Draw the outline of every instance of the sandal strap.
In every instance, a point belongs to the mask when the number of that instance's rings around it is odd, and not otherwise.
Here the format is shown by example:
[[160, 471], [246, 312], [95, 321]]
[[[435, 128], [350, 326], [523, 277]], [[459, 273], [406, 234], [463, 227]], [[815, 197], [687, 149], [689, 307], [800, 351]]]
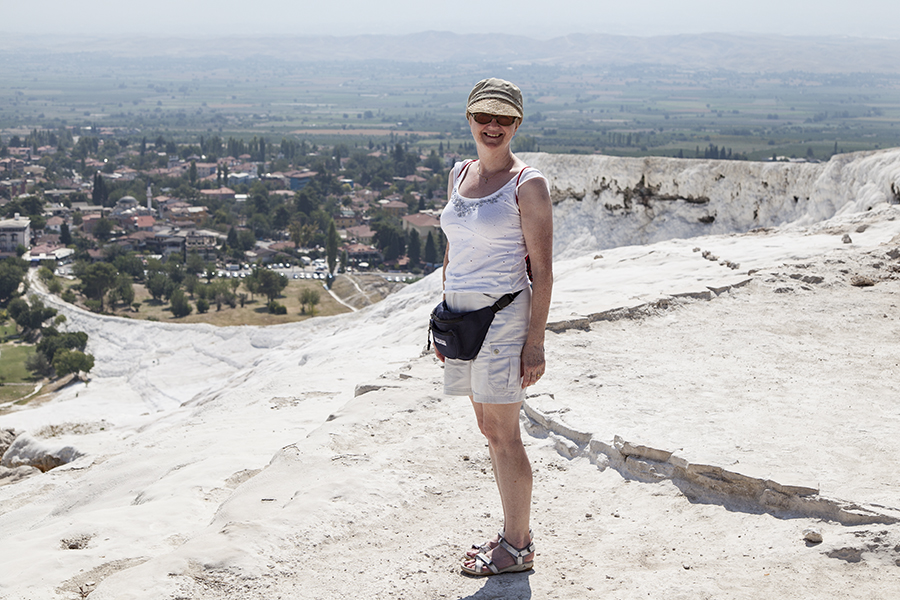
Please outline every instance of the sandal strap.
[[475, 556], [475, 570], [480, 573], [484, 572], [486, 566], [488, 570], [489, 570], [494, 574], [498, 574], [499, 571], [495, 564], [493, 564], [492, 559], [484, 554], [480, 553]]
[[521, 549], [513, 547], [504, 537], [500, 537], [499, 545], [505, 549], [515, 560], [517, 565], [520, 565], [524, 564], [524, 558], [529, 554], [533, 553], [536, 548], [532, 539], [527, 546]]

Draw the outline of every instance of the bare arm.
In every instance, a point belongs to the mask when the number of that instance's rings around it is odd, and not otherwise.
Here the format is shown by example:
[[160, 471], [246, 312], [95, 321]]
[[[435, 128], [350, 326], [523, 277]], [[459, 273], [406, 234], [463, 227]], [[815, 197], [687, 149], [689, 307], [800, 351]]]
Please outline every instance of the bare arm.
[[525, 183], [519, 188], [518, 195], [522, 227], [533, 276], [531, 312], [531, 317], [525, 344], [522, 351], [522, 364], [523, 388], [536, 383], [545, 370], [544, 346], [545, 330], [548, 317], [553, 285], [552, 258], [553, 235], [552, 206], [546, 184], [542, 180], [534, 179]]

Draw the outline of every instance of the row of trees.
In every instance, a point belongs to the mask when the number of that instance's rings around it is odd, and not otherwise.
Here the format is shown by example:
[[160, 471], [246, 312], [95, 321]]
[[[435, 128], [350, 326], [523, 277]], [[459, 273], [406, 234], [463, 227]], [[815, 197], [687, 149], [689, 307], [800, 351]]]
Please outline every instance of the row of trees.
[[[72, 272], [80, 282], [62, 293], [62, 298], [69, 302], [76, 302], [75, 290], [83, 294], [85, 306], [94, 312], [102, 312], [107, 308], [122, 306], [137, 308], [141, 305], [135, 302], [134, 282], [143, 283], [154, 301], [170, 303], [174, 317], [184, 317], [193, 311], [190, 300], [195, 301], [198, 312], [207, 312], [214, 304], [219, 311], [226, 305], [232, 308], [246, 303], [248, 292], [252, 301], [254, 295], [266, 296], [271, 312], [278, 310], [274, 302], [288, 284], [288, 278], [274, 271], [257, 267], [245, 278], [220, 279], [214, 264], [205, 262], [197, 253], [191, 253], [185, 261], [180, 260], [177, 254], [170, 255], [166, 261], [150, 258], [145, 261], [134, 252], [123, 252], [115, 246], [107, 246], [106, 260], [93, 263], [82, 261], [76, 262]], [[50, 270], [42, 267], [38, 274], [53, 291], [58, 293], [62, 288]], [[0, 292], [3, 284], [2, 269], [0, 264]], [[242, 284], [247, 293], [237, 293]]]
[[68, 332], [59, 330], [66, 320], [56, 309], [45, 306], [39, 298], [32, 297], [30, 302], [24, 297], [27, 292], [27, 284], [20, 296], [18, 289], [23, 286], [27, 265], [19, 258], [7, 258], [0, 262], [0, 302], [6, 307], [0, 312], [4, 318], [12, 318], [21, 333], [21, 337], [24, 341], [36, 344], [35, 353], [26, 360], [25, 367], [31, 372], [40, 376], [55, 376], [60, 377], [71, 373], [88, 372], [94, 367], [94, 357], [84, 352], [88, 339], [87, 333], [81, 332]]
[[443, 235], [434, 236], [430, 231], [424, 241], [415, 229], [404, 231], [400, 219], [384, 214], [378, 216], [370, 222], [370, 226], [375, 232], [372, 243], [382, 252], [385, 262], [392, 262], [405, 255], [409, 258], [409, 266], [413, 269], [419, 267], [423, 262], [432, 265], [436, 264], [443, 255], [445, 241]]

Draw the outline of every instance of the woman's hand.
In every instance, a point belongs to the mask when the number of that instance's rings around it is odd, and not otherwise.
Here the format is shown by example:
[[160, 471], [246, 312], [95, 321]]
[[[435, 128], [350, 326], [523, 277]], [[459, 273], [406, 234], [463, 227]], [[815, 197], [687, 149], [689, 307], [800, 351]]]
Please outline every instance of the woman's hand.
[[438, 349], [436, 344], [433, 344], [433, 346], [436, 358], [442, 362], [444, 362], [446, 358], [442, 355]]
[[530, 344], [526, 342], [522, 349], [521, 360], [521, 365], [523, 382], [522, 385], [523, 389], [538, 382], [545, 370], [545, 363], [544, 350], [542, 345]]

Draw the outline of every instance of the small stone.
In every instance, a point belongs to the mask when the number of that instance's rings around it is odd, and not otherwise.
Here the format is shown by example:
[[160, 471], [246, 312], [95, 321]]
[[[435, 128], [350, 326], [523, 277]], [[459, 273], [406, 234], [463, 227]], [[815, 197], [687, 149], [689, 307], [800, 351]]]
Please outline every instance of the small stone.
[[842, 242], [845, 244], [849, 244], [853, 242], [852, 241], [851, 237], [847, 234], [845, 233], [842, 238]]
[[823, 539], [822, 533], [820, 529], [816, 528], [808, 528], [803, 531], [803, 536], [805, 540], [810, 543], [817, 544], [822, 543]]
[[691, 565], [686, 563], [683, 563], [683, 569], [685, 570], [689, 570], [691, 569]]
[[867, 276], [861, 275], [853, 275], [850, 282], [852, 286], [859, 287], [869, 287], [875, 285], [875, 281]]

